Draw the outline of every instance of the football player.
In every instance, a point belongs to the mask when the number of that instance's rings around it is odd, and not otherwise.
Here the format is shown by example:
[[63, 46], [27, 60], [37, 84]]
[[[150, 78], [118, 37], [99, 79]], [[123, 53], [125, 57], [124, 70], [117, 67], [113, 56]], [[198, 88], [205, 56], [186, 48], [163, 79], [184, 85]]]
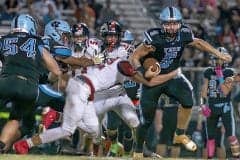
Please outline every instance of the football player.
[[11, 24], [11, 33], [1, 37], [0, 42], [1, 46], [0, 51], [1, 55], [3, 55], [5, 61], [3, 65], [3, 70], [1, 71], [0, 82], [0, 86], [1, 90], [0, 95], [1, 99], [9, 99], [13, 104], [12, 109], [8, 122], [4, 126], [1, 133], [0, 138], [0, 152], [6, 152], [16, 140], [20, 138], [28, 133], [30, 133], [33, 128], [35, 120], [34, 121], [35, 102], [38, 96], [38, 89], [39, 79], [41, 75], [41, 70], [44, 62], [47, 68], [57, 80], [61, 73], [60, 69], [56, 62], [48, 51], [44, 46], [42, 39], [37, 35], [37, 24], [34, 18], [27, 14], [20, 14], [14, 18]]
[[[179, 65], [180, 57], [182, 56], [183, 50], [187, 45], [192, 46], [198, 49], [215, 55], [225, 61], [231, 61], [231, 56], [222, 54], [208, 43], [200, 39], [194, 37], [191, 28], [182, 23], [182, 16], [179, 10], [175, 7], [170, 6], [163, 9], [160, 15], [161, 27], [148, 29], [144, 34], [145, 36], [144, 42], [136, 48], [134, 52], [130, 58], [136, 69], [144, 71], [142, 66], [139, 60], [144, 57], [152, 57], [156, 58], [159, 62], [162, 70], [160, 74], [168, 73], [180, 66]], [[188, 150], [192, 151], [196, 151], [196, 144], [184, 134], [188, 124], [191, 114], [191, 110], [193, 103], [192, 92], [193, 88], [190, 82], [186, 78], [182, 73], [182, 75], [163, 84], [155, 87], [148, 87], [143, 85], [141, 95], [140, 103], [143, 122], [138, 129], [137, 140], [134, 157], [138, 158], [142, 158], [142, 151], [144, 139], [146, 132], [153, 120], [159, 96], [164, 93], [175, 98], [181, 105], [178, 110], [178, 115], [177, 128], [174, 136], [173, 143], [176, 144], [183, 144]]]

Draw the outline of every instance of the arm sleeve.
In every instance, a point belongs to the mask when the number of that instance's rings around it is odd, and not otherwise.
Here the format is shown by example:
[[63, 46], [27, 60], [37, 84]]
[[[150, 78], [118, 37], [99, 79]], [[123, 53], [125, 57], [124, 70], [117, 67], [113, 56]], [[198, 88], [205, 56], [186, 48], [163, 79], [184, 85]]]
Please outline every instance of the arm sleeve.
[[204, 78], [209, 79], [210, 79], [210, 77], [212, 73], [213, 70], [211, 68], [207, 68], [204, 72]]
[[161, 36], [162, 30], [159, 28], [154, 28], [150, 29], [144, 32], [144, 38], [143, 43], [147, 44], [148, 45], [153, 45], [155, 47], [160, 44], [161, 44]]
[[185, 46], [186, 45], [190, 43], [193, 42], [194, 38], [194, 35], [190, 27], [189, 26], [185, 26], [185, 25], [181, 28], [180, 33], [182, 38], [183, 37], [183, 39], [182, 39]]

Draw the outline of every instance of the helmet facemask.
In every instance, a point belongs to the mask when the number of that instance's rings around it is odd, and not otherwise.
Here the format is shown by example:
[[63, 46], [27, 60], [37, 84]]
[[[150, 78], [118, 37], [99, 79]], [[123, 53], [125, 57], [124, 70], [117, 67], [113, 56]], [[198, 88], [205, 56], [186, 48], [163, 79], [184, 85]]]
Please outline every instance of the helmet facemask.
[[72, 27], [72, 33], [73, 37], [74, 49], [76, 51], [82, 51], [86, 46], [86, 42], [89, 37], [89, 30], [86, 24], [82, 23], [78, 23], [80, 24], [74, 24]]
[[118, 34], [109, 34], [107, 35], [106, 35], [105, 39], [105, 43], [109, 51], [111, 51], [118, 46], [120, 40], [118, 39], [120, 39]]
[[160, 16], [159, 18], [163, 27], [164, 31], [166, 34], [167, 38], [168, 38], [172, 39], [176, 37], [177, 34], [181, 27], [182, 21], [182, 17], [181, 13], [176, 7], [170, 6], [165, 8], [161, 11]]
[[171, 38], [175, 38], [177, 33], [181, 27], [181, 22], [177, 21], [170, 21], [168, 22], [163, 22], [163, 23], [162, 25], [165, 32], [167, 36], [167, 37]]

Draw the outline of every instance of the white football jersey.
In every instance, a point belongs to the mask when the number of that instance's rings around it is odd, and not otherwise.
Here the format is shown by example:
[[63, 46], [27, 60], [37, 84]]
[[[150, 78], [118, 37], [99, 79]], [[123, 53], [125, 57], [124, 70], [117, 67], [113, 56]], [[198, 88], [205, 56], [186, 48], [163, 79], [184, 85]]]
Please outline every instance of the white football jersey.
[[124, 46], [119, 46], [119, 47], [115, 49], [111, 52], [107, 52], [106, 54], [106, 58], [118, 58], [116, 57], [121, 58], [127, 58], [128, 54]]
[[117, 58], [115, 59], [111, 59], [111, 62], [109, 58], [109, 60], [107, 63], [92, 67], [88, 67], [87, 73], [83, 74], [91, 80], [93, 85], [95, 89], [95, 91], [100, 91], [108, 88], [116, 84], [123, 83], [126, 79], [126, 77], [119, 72], [118, 71], [117, 66], [118, 62], [122, 60], [121, 58]]

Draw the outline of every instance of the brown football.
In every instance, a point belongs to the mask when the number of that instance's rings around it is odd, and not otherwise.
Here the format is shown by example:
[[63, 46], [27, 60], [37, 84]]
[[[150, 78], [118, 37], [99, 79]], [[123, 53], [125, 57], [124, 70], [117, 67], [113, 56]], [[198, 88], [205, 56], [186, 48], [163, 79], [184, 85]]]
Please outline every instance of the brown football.
[[154, 58], [148, 58], [144, 60], [143, 65], [144, 69], [146, 70], [151, 66], [153, 66], [152, 71], [154, 72], [158, 70], [156, 69], [160, 69], [160, 65], [158, 61], [159, 60], [157, 60]]

